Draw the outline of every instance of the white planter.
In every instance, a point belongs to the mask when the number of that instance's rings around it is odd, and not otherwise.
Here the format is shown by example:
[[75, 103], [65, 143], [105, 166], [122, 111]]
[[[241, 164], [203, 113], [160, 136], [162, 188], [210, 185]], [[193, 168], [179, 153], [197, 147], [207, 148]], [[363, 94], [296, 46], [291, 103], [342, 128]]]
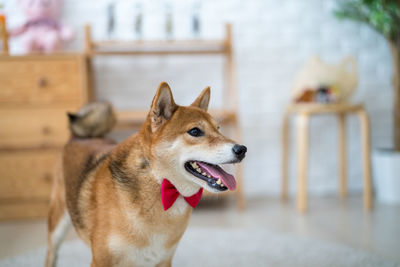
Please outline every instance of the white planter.
[[372, 159], [373, 177], [376, 196], [377, 201], [382, 203], [393, 204], [400, 204], [400, 152], [395, 152], [391, 150], [385, 149], [375, 149], [372, 154]]

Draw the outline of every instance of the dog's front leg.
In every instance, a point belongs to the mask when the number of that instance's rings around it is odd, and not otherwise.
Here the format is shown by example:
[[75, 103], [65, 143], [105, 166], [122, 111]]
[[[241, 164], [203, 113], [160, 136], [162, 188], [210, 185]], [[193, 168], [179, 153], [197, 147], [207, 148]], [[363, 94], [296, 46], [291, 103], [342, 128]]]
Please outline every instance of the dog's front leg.
[[100, 244], [103, 244], [98, 242], [100, 241], [95, 242], [97, 241], [92, 240], [92, 248], [91, 246], [92, 254], [92, 258], [91, 267], [105, 267], [118, 266], [118, 263], [114, 261], [112, 255], [108, 249], [108, 248]]
[[98, 260], [98, 259], [96, 260], [93, 256], [92, 261], [90, 266], [93, 267], [106, 267], [108, 266], [109, 267], [114, 265], [109, 261], [103, 258], [104, 259]]

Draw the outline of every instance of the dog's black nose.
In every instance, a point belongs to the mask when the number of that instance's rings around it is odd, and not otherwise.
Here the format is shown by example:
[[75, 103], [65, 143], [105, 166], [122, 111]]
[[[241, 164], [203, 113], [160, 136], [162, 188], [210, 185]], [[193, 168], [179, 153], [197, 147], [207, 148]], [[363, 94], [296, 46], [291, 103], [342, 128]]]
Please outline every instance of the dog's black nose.
[[234, 153], [240, 160], [244, 158], [245, 156], [246, 151], [247, 153], [247, 147], [242, 145], [236, 144], [235, 144], [232, 149]]

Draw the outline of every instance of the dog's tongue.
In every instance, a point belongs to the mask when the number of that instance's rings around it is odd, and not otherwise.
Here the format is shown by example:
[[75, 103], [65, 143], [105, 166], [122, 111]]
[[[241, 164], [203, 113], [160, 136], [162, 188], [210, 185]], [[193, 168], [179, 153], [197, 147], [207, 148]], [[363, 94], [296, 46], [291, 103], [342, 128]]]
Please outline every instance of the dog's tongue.
[[229, 190], [235, 190], [236, 186], [236, 182], [234, 176], [224, 171], [220, 166], [207, 164], [203, 162], [197, 162], [198, 165], [204, 170], [209, 173], [212, 177], [216, 178], [220, 178], [225, 185], [226, 185]]

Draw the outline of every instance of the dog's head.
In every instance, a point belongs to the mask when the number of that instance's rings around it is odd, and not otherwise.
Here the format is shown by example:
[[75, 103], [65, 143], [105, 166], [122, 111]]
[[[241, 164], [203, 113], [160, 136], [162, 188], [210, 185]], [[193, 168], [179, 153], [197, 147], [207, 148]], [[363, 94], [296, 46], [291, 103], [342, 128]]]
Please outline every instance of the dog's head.
[[219, 165], [238, 163], [245, 157], [246, 147], [237, 143], [221, 134], [217, 123], [207, 111], [210, 98], [210, 87], [205, 88], [193, 103], [189, 106], [178, 106], [174, 101], [171, 90], [167, 83], [161, 83], [153, 100], [148, 118], [151, 135], [152, 168], [156, 176], [160, 179], [166, 178], [172, 182], [181, 194], [188, 196], [198, 191], [200, 187], [212, 192], [221, 192], [227, 190], [235, 190], [236, 186], [235, 178], [223, 170]]

